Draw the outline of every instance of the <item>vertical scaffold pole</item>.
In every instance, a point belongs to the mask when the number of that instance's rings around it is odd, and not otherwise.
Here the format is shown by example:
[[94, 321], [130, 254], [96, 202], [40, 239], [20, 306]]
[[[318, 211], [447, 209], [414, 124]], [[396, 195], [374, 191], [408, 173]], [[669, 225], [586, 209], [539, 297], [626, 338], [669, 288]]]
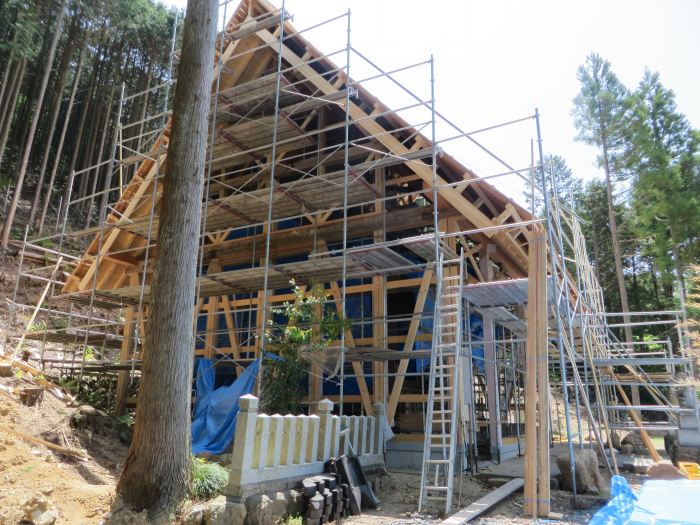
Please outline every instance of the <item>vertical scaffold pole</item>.
[[[218, 67], [217, 76], [215, 82], [213, 111], [210, 129], [209, 147], [205, 186], [204, 191], [204, 210], [201, 222], [200, 234], [201, 238], [197, 274], [195, 298], [195, 320], [193, 324], [193, 338], [196, 347], [197, 327], [200, 313], [198, 309], [200, 291], [203, 272], [204, 258], [204, 249], [206, 242], [206, 237], [211, 178], [214, 149], [214, 143], [216, 135], [216, 127], [221, 74], [223, 67], [223, 57], [226, 32], [228, 0], [224, 3], [222, 28], [219, 48]], [[217, 312], [207, 310], [207, 316], [214, 316], [216, 319]], [[216, 338], [214, 338], [214, 346], [216, 346]], [[212, 357], [216, 357], [212, 352]], [[197, 375], [199, 375], [199, 369]]]
[[265, 247], [263, 293], [262, 306], [258, 300], [259, 309], [258, 315], [261, 315], [261, 334], [259, 334], [258, 349], [258, 356], [261, 360], [258, 372], [256, 389], [259, 397], [262, 391], [262, 383], [264, 371], [263, 360], [266, 347], [266, 341], [265, 332], [267, 324], [268, 294], [271, 239], [273, 204], [277, 155], [277, 139], [279, 124], [279, 113], [282, 61], [282, 55], [284, 43], [285, 1], [283, 0], [280, 12], [280, 26], [275, 88], [274, 119], [272, 134], [272, 147], [270, 157], [270, 173], [268, 197], [268, 210], [266, 224], [266, 242]]
[[[561, 313], [557, 302], [554, 309], [557, 328], [557, 340], [559, 353], [560, 367], [560, 371], [563, 385], [562, 389], [567, 435], [567, 443], [574, 500], [576, 503], [577, 497], [577, 493], [574, 458], [574, 448], [571, 439], [571, 417], [569, 409], [570, 407], [568, 392], [566, 385], [567, 380], [566, 363], [564, 352], [564, 343], [562, 335]], [[550, 240], [550, 244], [549, 251], [555, 295], [558, 299], [560, 293], [558, 280], [556, 277], [556, 258], [555, 251], [552, 246], [554, 235], [550, 208], [547, 197], [547, 185], [544, 167], [544, 159], [539, 112], [536, 107], [535, 115], [537, 138], [540, 164], [539, 169], [540, 173], [548, 236]]]
[[[553, 214], [555, 225], [556, 239], [552, 238], [551, 242], [556, 244], [555, 248], [558, 250], [561, 263], [563, 294], [556, 296], [560, 299], [564, 299], [563, 305], [566, 318], [566, 327], [568, 335], [570, 359], [571, 359], [572, 373], [571, 379], [574, 393], [575, 407], [575, 411], [577, 423], [577, 432], [579, 439], [579, 448], [583, 449], [583, 437], [581, 423], [581, 412], [579, 394], [579, 389], [577, 384], [578, 374], [578, 369], [574, 370], [577, 366], [575, 359], [575, 340], [573, 330], [573, 314], [570, 307], [569, 300], [569, 278], [566, 266], [566, 260], [563, 242], [563, 231], [561, 221], [561, 210], [559, 202], [556, 173], [550, 162], [551, 190], [553, 205]], [[553, 272], [557, 271], [553, 266]], [[566, 388], [566, 381], [563, 386]]]
[[[347, 257], [348, 239], [347, 232], [348, 210], [348, 193], [349, 173], [350, 169], [349, 162], [349, 143], [350, 137], [349, 133], [350, 119], [350, 83], [351, 29], [351, 12], [348, 8], [347, 15], [346, 67], [345, 69], [346, 79], [345, 108], [344, 131], [344, 172], [343, 195], [343, 250], [341, 304], [342, 312], [339, 313], [344, 321], [347, 317], [346, 313]], [[344, 408], [344, 388], [346, 341], [345, 330], [342, 330], [340, 344], [340, 359], [339, 414], [342, 417]], [[321, 380], [321, 390], [324, 384]]]

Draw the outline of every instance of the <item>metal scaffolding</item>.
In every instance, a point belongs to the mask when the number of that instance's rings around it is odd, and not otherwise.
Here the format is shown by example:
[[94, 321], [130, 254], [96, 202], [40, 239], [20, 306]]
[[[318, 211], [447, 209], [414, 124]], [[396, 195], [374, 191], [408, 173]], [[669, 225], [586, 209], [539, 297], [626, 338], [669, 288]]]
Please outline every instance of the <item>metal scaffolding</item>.
[[[547, 184], [538, 113], [467, 132], [436, 111], [433, 57], [386, 72], [351, 45], [350, 12], [298, 31], [291, 25], [289, 13], [259, 0], [242, 1], [224, 23], [217, 39], [198, 266], [194, 356], [210, 358], [219, 371], [234, 377], [266, 352], [266, 333], [285, 324], [272, 309], [291, 299], [290, 279], [307, 288], [319, 281], [329, 295], [325, 305], [353, 323], [338, 340], [339, 372], [336, 377], [310, 366], [307, 406], [311, 413], [322, 396], [337, 401], [339, 413], [371, 412], [372, 401], [387, 403], [389, 422], [404, 433], [427, 434], [433, 332], [441, 321], [435, 312], [436, 274], [451, 276], [464, 264], [465, 283], [460, 291], [459, 370], [453, 381], [460, 384], [458, 472], [477, 472], [480, 461], [498, 461], [522, 452], [523, 433], [528, 245], [535, 224], [545, 224], [548, 240], [548, 292], [550, 376], [560, 378], [565, 425], [551, 424], [567, 441], [571, 458], [577, 446], [598, 444], [612, 471], [618, 469], [611, 448], [611, 429], [625, 428], [623, 415], [658, 409], [620, 405], [614, 388], [642, 385], [669, 416], [664, 425], [671, 428], [679, 409], [664, 392], [678, 366], [690, 367], [681, 344], [663, 341], [664, 373], [646, 371], [633, 346], [618, 341], [607, 313], [576, 212]], [[121, 93], [112, 158], [72, 173], [56, 233], [24, 240], [11, 312], [20, 320], [32, 315], [21, 331], [9, 336], [15, 356], [26, 339], [41, 341], [39, 363], [43, 369], [63, 375], [117, 375], [113, 394], [117, 413], [133, 405], [148, 319], [152, 267], [170, 128], [172, 73], [169, 81], [134, 94]], [[484, 145], [483, 134], [514, 128], [525, 129], [523, 143], [536, 139], [540, 163], [516, 166]], [[542, 219], [496, 189], [522, 185], [538, 193], [545, 204]], [[314, 31], [328, 27], [345, 36], [334, 52], [323, 54], [308, 43]], [[444, 152], [443, 146], [484, 157], [493, 170], [478, 175]], [[20, 303], [17, 290], [25, 282], [38, 283], [45, 291], [34, 306]], [[390, 85], [400, 101], [392, 110], [369, 92], [373, 84]], [[682, 311], [639, 313], [677, 324]], [[399, 78], [413, 79], [430, 76], [417, 90]], [[78, 188], [97, 185], [102, 171], [103, 189], [87, 194]], [[351, 62], [355, 71], [370, 71], [360, 81], [350, 77]], [[177, 57], [175, 22], [171, 57]]]

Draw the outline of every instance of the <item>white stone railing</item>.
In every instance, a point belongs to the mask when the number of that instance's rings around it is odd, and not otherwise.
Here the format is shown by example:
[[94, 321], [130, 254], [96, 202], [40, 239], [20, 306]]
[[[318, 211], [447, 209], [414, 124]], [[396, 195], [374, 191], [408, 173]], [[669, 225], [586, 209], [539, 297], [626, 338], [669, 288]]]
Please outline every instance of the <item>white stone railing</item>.
[[251, 494], [293, 485], [300, 480], [323, 472], [325, 462], [342, 454], [357, 456], [363, 467], [383, 466], [385, 409], [383, 404], [375, 403], [373, 416], [337, 416], [332, 414], [333, 402], [324, 399], [318, 403], [318, 415], [272, 415], [258, 414], [258, 399], [250, 394], [240, 398], [230, 471], [229, 485], [224, 493], [235, 498], [244, 498]]

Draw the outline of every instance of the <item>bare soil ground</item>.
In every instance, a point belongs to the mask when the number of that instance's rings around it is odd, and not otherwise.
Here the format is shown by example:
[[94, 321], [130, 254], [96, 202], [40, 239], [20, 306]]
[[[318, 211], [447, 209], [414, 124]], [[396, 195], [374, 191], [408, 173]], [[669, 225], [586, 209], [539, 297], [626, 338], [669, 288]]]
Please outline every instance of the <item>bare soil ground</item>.
[[[100, 418], [110, 423], [106, 426], [98, 425], [91, 428], [73, 428], [70, 423], [71, 415], [79, 409], [78, 404], [67, 399], [62, 400], [45, 390], [42, 403], [31, 407], [20, 403], [18, 393], [21, 388], [37, 386], [31, 375], [14, 369], [12, 377], [0, 377], [0, 385], [5, 388], [0, 397], [0, 525], [15, 525], [22, 522], [24, 504], [34, 498], [45, 498], [58, 510], [57, 524], [95, 524], [100, 522], [111, 502], [115, 484], [128, 448], [119, 438], [119, 424], [109, 418]], [[18, 257], [6, 253], [0, 255], [0, 337], [5, 351], [11, 353], [14, 345], [5, 339], [7, 332], [14, 333], [23, 328], [22, 322], [8, 327], [5, 298], [11, 298], [14, 289]], [[11, 434], [8, 430], [14, 430], [61, 446], [84, 451], [87, 459], [82, 460], [21, 439]], [[20, 301], [32, 301], [37, 294], [35, 290], [20, 285], [17, 296]], [[36, 343], [29, 341], [26, 347], [37, 355]], [[38, 363], [30, 360], [30, 365], [37, 367]]]
[[[78, 409], [45, 392], [41, 405], [28, 407], [4, 394], [0, 405], [0, 516], [0, 524], [18, 524], [23, 517], [23, 505], [33, 497], [43, 497], [51, 501], [59, 512], [58, 524], [97, 524], [110, 505], [115, 483], [128, 448], [114, 435], [104, 435], [89, 429], [73, 429], [70, 424], [70, 415]], [[86, 459], [81, 460], [20, 439], [9, 433], [6, 429], [12, 429], [65, 447], [86, 451]], [[0, 384], [11, 389], [31, 385], [31, 379], [0, 378]]]
[[[380, 509], [367, 511], [362, 515], [343, 520], [346, 525], [435, 525], [445, 518], [436, 508], [434, 513], [417, 514], [420, 479], [419, 474], [390, 472], [391, 480], [384, 482], [377, 492], [382, 503]], [[566, 491], [552, 490], [552, 511], [563, 515], [562, 519], [550, 519], [547, 523], [558, 524], [586, 524], [597, 510], [606, 503], [606, 499], [595, 496], [580, 496], [577, 509], [573, 507], [572, 494]], [[522, 508], [523, 502], [523, 492], [517, 492], [504, 500], [489, 511], [472, 522], [477, 525], [521, 524], [532, 523], [531, 519], [523, 516]], [[464, 477], [460, 482], [459, 478], [455, 478], [455, 510], [465, 507], [494, 489], [472, 478]], [[625, 474], [632, 487], [637, 489], [644, 480], [644, 476]]]

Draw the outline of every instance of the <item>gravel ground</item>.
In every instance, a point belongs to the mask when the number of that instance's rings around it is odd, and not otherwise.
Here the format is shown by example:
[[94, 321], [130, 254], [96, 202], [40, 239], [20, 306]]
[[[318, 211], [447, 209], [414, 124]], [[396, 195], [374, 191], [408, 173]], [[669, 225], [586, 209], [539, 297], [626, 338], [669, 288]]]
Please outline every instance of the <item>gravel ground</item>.
[[[390, 472], [390, 476], [383, 479], [376, 492], [382, 503], [379, 509], [366, 511], [361, 515], [345, 519], [342, 523], [352, 525], [436, 525], [445, 517], [436, 509], [433, 513], [417, 514], [420, 479], [419, 474]], [[580, 496], [577, 507], [573, 508], [572, 493], [553, 489], [552, 494], [552, 511], [563, 515], [562, 519], [546, 519], [547, 524], [572, 524], [580, 525], [587, 524], [595, 512], [607, 502], [606, 498], [597, 496]], [[504, 500], [480, 517], [471, 522], [478, 525], [532, 524], [532, 519], [522, 516], [523, 496], [522, 492], [517, 492]], [[461, 483], [461, 499], [459, 495], [459, 479], [455, 479], [455, 510], [465, 507], [494, 489], [466, 476]], [[646, 477], [634, 474], [625, 474], [632, 488], [638, 490]]]

